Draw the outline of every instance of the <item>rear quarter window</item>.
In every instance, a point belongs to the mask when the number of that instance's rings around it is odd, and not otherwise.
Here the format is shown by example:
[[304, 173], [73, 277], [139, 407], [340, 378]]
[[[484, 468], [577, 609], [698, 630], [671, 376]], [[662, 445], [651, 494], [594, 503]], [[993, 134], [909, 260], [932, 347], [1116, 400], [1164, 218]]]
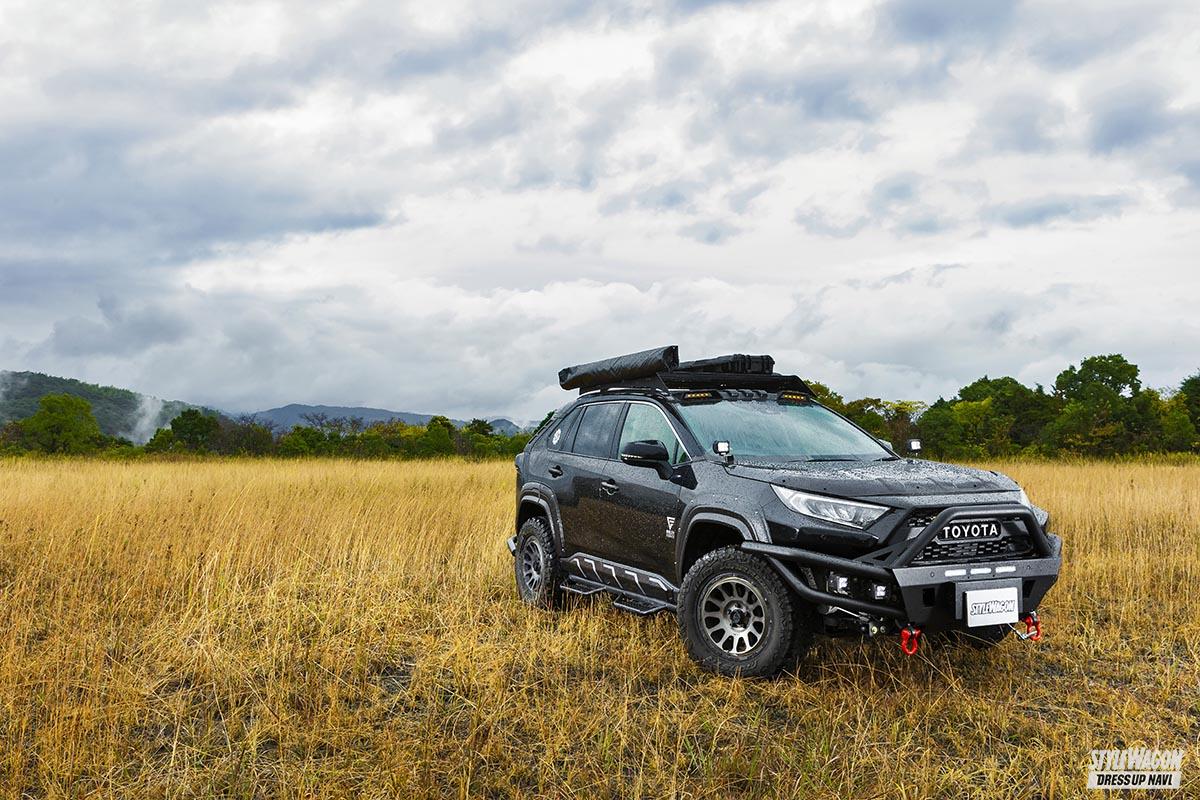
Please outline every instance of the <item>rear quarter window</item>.
[[568, 449], [573, 437], [575, 427], [581, 415], [581, 409], [575, 408], [560, 420], [552, 423], [544, 438], [548, 450], [560, 451]]

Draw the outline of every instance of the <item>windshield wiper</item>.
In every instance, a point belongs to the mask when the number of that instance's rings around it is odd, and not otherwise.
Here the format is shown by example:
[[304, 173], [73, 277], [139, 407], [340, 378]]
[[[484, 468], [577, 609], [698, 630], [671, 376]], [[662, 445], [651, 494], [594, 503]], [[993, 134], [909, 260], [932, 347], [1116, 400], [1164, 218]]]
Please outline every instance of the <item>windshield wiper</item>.
[[901, 457], [890, 455], [876, 459], [872, 460], [876, 462], [902, 460]]
[[855, 462], [860, 461], [860, 459], [841, 456], [813, 456], [784, 462], [786, 463], [829, 462]]

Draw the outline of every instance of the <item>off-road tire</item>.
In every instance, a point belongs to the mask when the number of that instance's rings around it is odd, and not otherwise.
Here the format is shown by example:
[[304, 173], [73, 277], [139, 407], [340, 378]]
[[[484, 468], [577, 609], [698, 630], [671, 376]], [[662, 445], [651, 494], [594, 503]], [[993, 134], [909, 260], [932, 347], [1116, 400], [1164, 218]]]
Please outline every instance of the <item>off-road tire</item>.
[[[793, 655], [794, 633], [797, 618], [795, 600], [770, 565], [760, 558], [734, 547], [724, 547], [708, 553], [697, 560], [684, 577], [678, 596], [677, 616], [681, 634], [690, 655], [702, 668], [724, 675], [751, 677], [770, 677], [786, 667]], [[738, 654], [739, 645], [748, 648]], [[807, 650], [803, 640], [799, 647]]]
[[514, 557], [514, 574], [518, 594], [526, 604], [548, 609], [557, 607], [561, 598], [561, 584], [562, 576], [556, 544], [547, 522], [543, 518], [535, 517], [526, 521], [520, 529], [516, 538]]
[[996, 647], [1005, 641], [1012, 634], [1012, 628], [1008, 625], [995, 625], [966, 629], [959, 629], [954, 631], [954, 638], [959, 642], [978, 650], [986, 650]]

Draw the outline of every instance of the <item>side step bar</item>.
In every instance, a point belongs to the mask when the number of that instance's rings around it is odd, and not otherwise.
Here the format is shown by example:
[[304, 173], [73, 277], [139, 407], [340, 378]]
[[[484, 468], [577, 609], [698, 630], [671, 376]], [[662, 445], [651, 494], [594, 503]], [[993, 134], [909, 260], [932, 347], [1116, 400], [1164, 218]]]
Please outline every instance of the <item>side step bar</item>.
[[562, 591], [584, 597], [591, 596], [602, 593], [613, 595], [613, 607], [642, 616], [649, 616], [664, 611], [674, 611], [675, 606], [664, 601], [653, 598], [634, 595], [615, 588], [593, 583], [576, 578], [570, 577], [561, 584]]
[[594, 595], [604, 591], [604, 588], [598, 585], [587, 584], [569, 578], [561, 584], [562, 590], [569, 593], [585, 597]]
[[649, 616], [664, 611], [672, 610], [671, 606], [664, 602], [648, 598], [642, 598], [624, 595], [614, 599], [613, 607], [642, 616]]

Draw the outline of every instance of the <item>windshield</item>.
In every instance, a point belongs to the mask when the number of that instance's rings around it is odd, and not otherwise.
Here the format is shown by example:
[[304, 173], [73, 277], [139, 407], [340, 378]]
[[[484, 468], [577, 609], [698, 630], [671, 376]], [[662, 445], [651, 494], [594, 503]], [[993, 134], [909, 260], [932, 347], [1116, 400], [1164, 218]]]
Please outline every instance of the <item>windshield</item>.
[[765, 399], [761, 400], [724, 400], [713, 403], [678, 406], [680, 412], [701, 444], [710, 450], [715, 441], [728, 441], [735, 457], [787, 458], [791, 460], [878, 460], [893, 457], [876, 440], [826, 408], [813, 403], [784, 403]]

